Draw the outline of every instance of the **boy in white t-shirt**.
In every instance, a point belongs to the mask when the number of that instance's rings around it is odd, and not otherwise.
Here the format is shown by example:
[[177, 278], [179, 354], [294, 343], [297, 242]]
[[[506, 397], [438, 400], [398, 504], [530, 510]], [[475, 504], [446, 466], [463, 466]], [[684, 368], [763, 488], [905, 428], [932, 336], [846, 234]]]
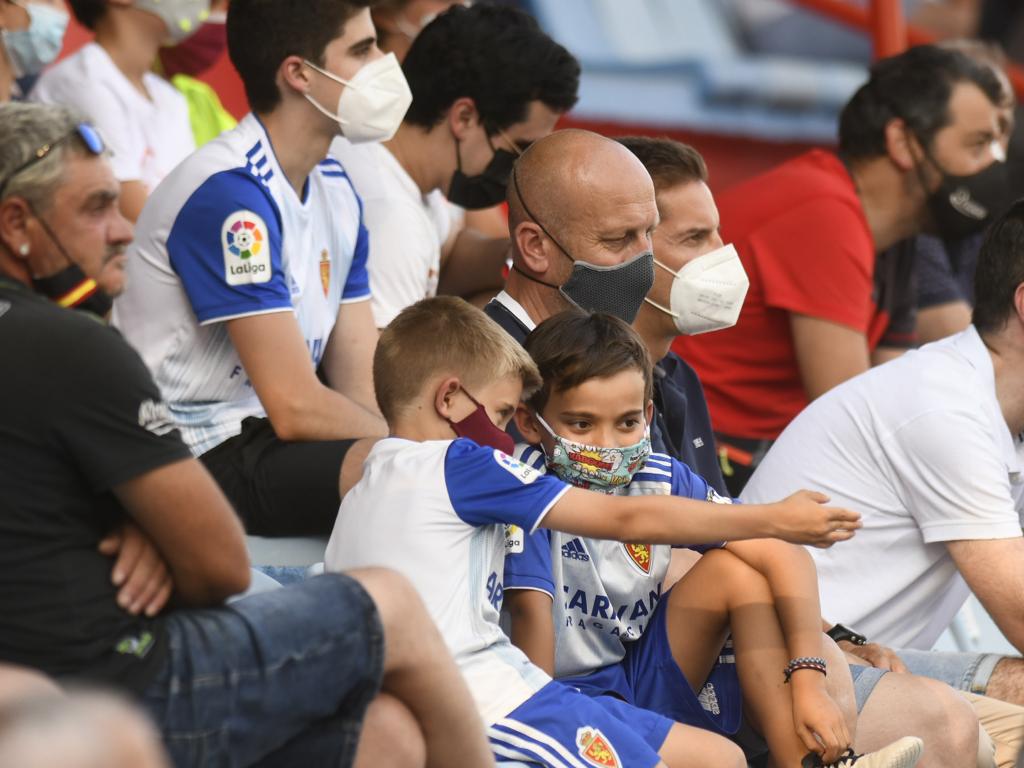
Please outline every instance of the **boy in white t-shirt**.
[[[704, 554], [670, 591], [662, 592], [672, 556], [671, 546], [601, 540], [542, 530], [529, 536], [506, 536], [505, 604], [511, 619], [511, 639], [536, 663], [589, 696], [615, 696], [675, 720], [732, 737], [739, 731], [744, 709], [752, 729], [764, 736], [776, 766], [797, 765], [812, 752], [827, 766], [913, 766], [923, 746], [917, 738], [905, 739], [864, 757], [851, 752], [857, 712], [840, 704], [854, 698], [846, 659], [830, 639], [823, 637], [815, 567], [806, 551], [779, 540], [737, 541], [696, 549]], [[685, 465], [666, 455], [651, 452], [649, 425], [652, 414], [653, 369], [644, 341], [629, 325], [612, 316], [571, 311], [549, 318], [530, 334], [525, 344], [544, 378], [543, 385], [516, 414], [517, 429], [531, 444], [518, 447], [516, 455], [526, 464], [577, 487], [617, 497], [679, 497], [731, 503]]]
[[516, 526], [531, 534], [540, 525], [591, 537], [616, 538], [639, 542], [704, 543], [771, 536], [824, 546], [850, 538], [858, 524], [857, 513], [821, 506], [824, 496], [801, 492], [777, 504], [725, 506], [687, 499], [598, 496], [540, 473], [511, 457], [512, 441], [503, 431], [522, 398], [541, 384], [536, 367], [522, 348], [479, 310], [456, 298], [425, 299], [403, 311], [383, 332], [373, 361], [376, 398], [391, 432], [370, 451], [361, 481], [344, 497], [325, 561], [331, 571], [364, 566], [390, 566], [412, 578], [446, 639], [486, 722], [495, 754], [500, 760], [555, 766], [743, 766], [740, 750], [722, 737], [631, 706], [613, 697], [591, 698], [552, 680], [511, 644], [498, 625], [507, 526]]

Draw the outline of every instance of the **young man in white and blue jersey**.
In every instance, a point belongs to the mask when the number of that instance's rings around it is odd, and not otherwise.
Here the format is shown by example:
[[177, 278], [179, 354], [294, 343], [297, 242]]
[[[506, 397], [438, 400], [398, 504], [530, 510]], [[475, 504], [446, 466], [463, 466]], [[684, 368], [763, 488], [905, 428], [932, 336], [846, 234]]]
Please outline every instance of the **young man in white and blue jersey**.
[[777, 504], [723, 506], [690, 499], [600, 496], [566, 484], [553, 475], [540, 473], [508, 455], [514, 445], [503, 430], [519, 405], [524, 388], [528, 393], [541, 384], [537, 369], [521, 346], [485, 315], [459, 298], [441, 297], [421, 301], [404, 310], [383, 332], [374, 359], [374, 383], [379, 407], [387, 419], [391, 436], [375, 444], [366, 461], [362, 478], [344, 498], [325, 562], [331, 571], [363, 566], [390, 566], [407, 575], [417, 587], [463, 673], [488, 729], [498, 762], [580, 768], [587, 766], [743, 766], [741, 751], [722, 737], [628, 705], [614, 697], [591, 698], [552, 680], [508, 640], [499, 627], [506, 526], [515, 526], [530, 534], [540, 525], [584, 536], [658, 542], [707, 542], [772, 536], [826, 546], [854, 535], [858, 514], [821, 505], [825, 497], [803, 491]]
[[[745, 707], [753, 729], [765, 737], [775, 765], [886, 766], [912, 766], [921, 755], [922, 741], [910, 737], [864, 757], [851, 752], [856, 720], [851, 677], [841, 651], [822, 634], [816, 574], [808, 552], [779, 540], [735, 541], [695, 549], [705, 554], [667, 594], [661, 593], [672, 556], [672, 547], [615, 536], [613, 541], [542, 530], [526, 537], [518, 531], [506, 536], [506, 604], [511, 620], [511, 638], [538, 664], [588, 695], [616, 697], [684, 723], [732, 737], [739, 731]], [[516, 416], [518, 429], [533, 446], [521, 446], [517, 454], [524, 463], [592, 493], [592, 498], [679, 497], [731, 504], [684, 464], [650, 450], [653, 368], [643, 339], [627, 324], [613, 316], [572, 311], [554, 316], [533, 330], [525, 344], [545, 380]]]
[[331, 528], [340, 498], [339, 481], [347, 467], [357, 472], [371, 441], [357, 441], [386, 433], [374, 403], [370, 371], [377, 334], [371, 313], [366, 263], [367, 241], [360, 200], [340, 163], [327, 155], [330, 143], [341, 132], [354, 142], [388, 138], [398, 126], [411, 98], [397, 61], [379, 51], [366, 0], [234, 0], [227, 17], [228, 52], [243, 81], [252, 110], [238, 125], [188, 158], [153, 191], [139, 220], [126, 267], [133, 289], [116, 303], [114, 322], [141, 354], [153, 373], [190, 448], [213, 473], [251, 532], [269, 535], [327, 534]]

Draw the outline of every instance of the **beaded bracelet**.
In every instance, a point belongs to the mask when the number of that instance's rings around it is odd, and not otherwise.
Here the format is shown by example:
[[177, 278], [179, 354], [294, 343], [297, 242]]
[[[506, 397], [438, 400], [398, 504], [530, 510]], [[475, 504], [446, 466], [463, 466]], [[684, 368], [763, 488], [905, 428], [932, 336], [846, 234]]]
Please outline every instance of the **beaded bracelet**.
[[794, 672], [803, 669], [808, 669], [817, 671], [824, 675], [827, 675], [827, 665], [825, 659], [820, 657], [799, 657], [790, 661], [784, 671], [785, 683], [789, 683]]

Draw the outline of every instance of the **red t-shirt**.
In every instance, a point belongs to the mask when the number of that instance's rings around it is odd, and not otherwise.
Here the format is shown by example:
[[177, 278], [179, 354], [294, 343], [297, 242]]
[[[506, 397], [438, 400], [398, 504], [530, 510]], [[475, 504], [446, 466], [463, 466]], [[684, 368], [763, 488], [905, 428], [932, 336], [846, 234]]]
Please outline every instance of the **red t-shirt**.
[[679, 336], [672, 348], [698, 371], [706, 393], [715, 430], [733, 436], [773, 440], [808, 403], [797, 364], [790, 328], [790, 312], [830, 320], [864, 333], [873, 350], [888, 325], [888, 313], [877, 309], [874, 298], [875, 246], [851, 177], [836, 154], [816, 149], [733, 188], [718, 197], [723, 240], [735, 244], [751, 284], [736, 327], [693, 337]]

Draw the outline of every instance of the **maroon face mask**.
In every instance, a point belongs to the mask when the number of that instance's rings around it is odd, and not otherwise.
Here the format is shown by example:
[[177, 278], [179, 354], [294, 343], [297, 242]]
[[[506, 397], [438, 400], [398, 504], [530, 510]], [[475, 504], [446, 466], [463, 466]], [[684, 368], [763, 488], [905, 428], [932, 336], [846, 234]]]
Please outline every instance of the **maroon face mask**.
[[462, 392], [478, 407], [462, 420], [456, 422], [446, 419], [457, 436], [469, 439], [481, 446], [491, 447], [510, 455], [514, 452], [515, 442], [510, 435], [496, 426], [491, 420], [485, 408], [471, 395], [463, 387]]
[[226, 25], [222, 22], [208, 22], [202, 24], [196, 32], [175, 46], [160, 49], [159, 55], [165, 76], [169, 79], [178, 74], [183, 74], [195, 77], [210, 69], [219, 59], [226, 47]]

